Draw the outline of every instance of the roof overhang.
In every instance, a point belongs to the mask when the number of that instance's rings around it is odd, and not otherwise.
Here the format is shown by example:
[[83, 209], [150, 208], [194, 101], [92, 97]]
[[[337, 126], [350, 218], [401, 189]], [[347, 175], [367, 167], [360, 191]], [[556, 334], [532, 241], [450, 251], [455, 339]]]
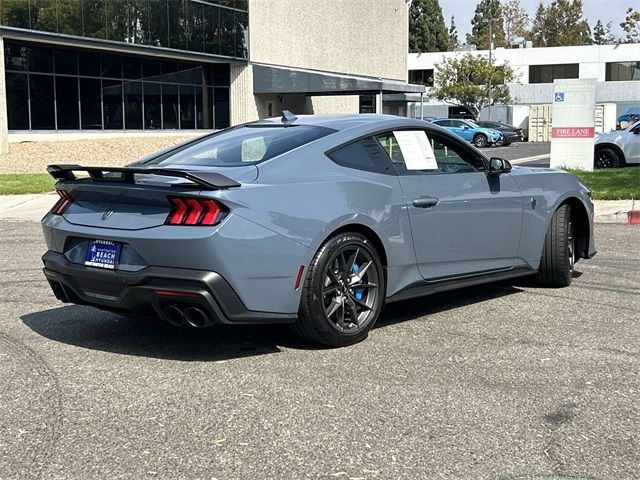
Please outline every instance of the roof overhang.
[[425, 86], [409, 84], [403, 81], [370, 77], [357, 76], [321, 71], [252, 63], [253, 69], [253, 78], [254, 94], [295, 94], [318, 95], [343, 95], [365, 93], [401, 94], [418, 94], [426, 92]]

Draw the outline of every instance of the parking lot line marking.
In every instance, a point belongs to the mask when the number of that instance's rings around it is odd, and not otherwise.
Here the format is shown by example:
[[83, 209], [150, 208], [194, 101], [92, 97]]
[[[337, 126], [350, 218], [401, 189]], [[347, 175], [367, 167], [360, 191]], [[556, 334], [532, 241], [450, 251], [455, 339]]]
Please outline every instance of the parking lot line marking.
[[511, 160], [510, 159], [510, 164], [515, 165], [532, 161], [540, 160], [550, 158], [550, 154], [548, 152], [547, 154], [535, 155], [537, 156], [524, 157]]

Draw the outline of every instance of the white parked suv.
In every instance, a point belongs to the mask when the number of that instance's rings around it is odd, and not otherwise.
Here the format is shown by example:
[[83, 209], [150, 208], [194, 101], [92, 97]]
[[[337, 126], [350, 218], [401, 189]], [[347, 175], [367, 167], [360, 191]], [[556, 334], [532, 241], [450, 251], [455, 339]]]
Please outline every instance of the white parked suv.
[[620, 167], [629, 164], [640, 164], [640, 121], [633, 124], [626, 129], [596, 134], [595, 142], [594, 168], [611, 168]]

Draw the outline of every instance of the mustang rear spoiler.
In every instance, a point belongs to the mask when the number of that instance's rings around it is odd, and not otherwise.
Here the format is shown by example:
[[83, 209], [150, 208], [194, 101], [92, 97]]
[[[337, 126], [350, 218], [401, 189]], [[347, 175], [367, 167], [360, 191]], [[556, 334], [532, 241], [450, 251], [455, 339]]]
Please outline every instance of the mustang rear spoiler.
[[[46, 168], [48, 173], [57, 180], [72, 181], [78, 179], [73, 172], [87, 172], [92, 181], [112, 182], [135, 183], [135, 175], [155, 175], [184, 178], [205, 189], [215, 190], [239, 187], [241, 184], [219, 173], [157, 168], [104, 167], [83, 166], [72, 164], [62, 165], [50, 165]], [[121, 175], [106, 175], [112, 173], [118, 173]]]

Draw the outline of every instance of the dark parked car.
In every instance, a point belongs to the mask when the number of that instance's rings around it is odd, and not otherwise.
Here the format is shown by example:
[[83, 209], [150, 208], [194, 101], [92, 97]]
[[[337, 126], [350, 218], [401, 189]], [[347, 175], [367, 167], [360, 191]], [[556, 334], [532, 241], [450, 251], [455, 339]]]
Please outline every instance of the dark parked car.
[[486, 121], [478, 121], [477, 124], [482, 127], [497, 130], [503, 135], [503, 139], [496, 144], [506, 146], [514, 142], [519, 141], [523, 141], [524, 137], [522, 129], [514, 126], [498, 122]]

